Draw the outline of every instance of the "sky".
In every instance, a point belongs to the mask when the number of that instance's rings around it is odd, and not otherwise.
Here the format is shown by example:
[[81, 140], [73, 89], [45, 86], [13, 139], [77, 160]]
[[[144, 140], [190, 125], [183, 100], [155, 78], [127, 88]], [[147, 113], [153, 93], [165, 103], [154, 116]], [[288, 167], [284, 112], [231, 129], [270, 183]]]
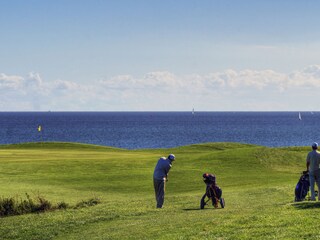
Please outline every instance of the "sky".
[[195, 111], [320, 111], [320, 107], [317, 100], [320, 90], [320, 13], [320, 1], [314, 0], [299, 1], [293, 0], [148, 0], [0, 0], [0, 111], [191, 111], [194, 107]]

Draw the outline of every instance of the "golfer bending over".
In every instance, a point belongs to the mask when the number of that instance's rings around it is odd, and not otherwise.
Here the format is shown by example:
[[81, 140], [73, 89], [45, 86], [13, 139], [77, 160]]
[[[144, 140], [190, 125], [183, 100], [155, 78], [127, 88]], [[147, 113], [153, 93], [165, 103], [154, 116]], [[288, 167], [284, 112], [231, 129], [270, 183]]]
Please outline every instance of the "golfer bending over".
[[175, 156], [172, 154], [170, 154], [167, 159], [165, 157], [161, 157], [158, 161], [156, 166], [155, 167], [153, 177], [155, 193], [157, 204], [157, 208], [162, 208], [164, 202], [165, 186], [165, 182], [168, 181], [168, 173], [172, 166], [172, 162], [175, 160]]

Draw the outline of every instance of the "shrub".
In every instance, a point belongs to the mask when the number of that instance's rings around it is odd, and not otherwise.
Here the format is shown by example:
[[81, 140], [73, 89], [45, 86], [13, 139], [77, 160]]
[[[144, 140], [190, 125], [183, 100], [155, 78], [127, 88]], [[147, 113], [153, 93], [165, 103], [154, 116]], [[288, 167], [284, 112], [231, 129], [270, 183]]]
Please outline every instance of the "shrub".
[[[62, 209], [66, 209], [70, 206], [64, 202], [60, 202], [54, 205], [46, 199], [39, 195], [32, 198], [26, 193], [26, 199], [22, 200], [21, 198], [15, 197], [4, 198], [0, 198], [0, 217], [8, 216], [25, 214], [30, 213], [35, 213], [44, 212], [52, 210]], [[83, 200], [76, 204], [75, 208], [80, 208], [85, 207], [94, 206], [101, 202], [99, 198], [92, 198], [88, 200]]]
[[59, 202], [57, 205], [57, 209], [67, 209], [69, 206], [67, 203], [63, 202]]
[[16, 197], [2, 198], [0, 198], [0, 216], [6, 216], [19, 215], [23, 214], [30, 213], [42, 212], [54, 209], [54, 208], [50, 202], [43, 197], [39, 196], [38, 196], [33, 199], [27, 194], [26, 195], [27, 199], [23, 200]]
[[76, 204], [76, 208], [88, 207], [89, 206], [94, 206], [102, 202], [101, 201], [99, 198], [93, 197], [95, 198], [92, 198], [88, 200], [83, 200], [80, 202]]
[[49, 201], [44, 198], [40, 196], [38, 196], [37, 199], [39, 204], [37, 205], [36, 212], [42, 212], [47, 211], [51, 209], [52, 209], [52, 205]]
[[7, 216], [14, 215], [18, 212], [17, 203], [15, 199], [13, 198], [1, 198], [0, 201], [0, 216]]
[[18, 206], [18, 214], [23, 214], [33, 212], [35, 212], [36, 206], [36, 204], [34, 202], [26, 192], [26, 198], [28, 199], [24, 200], [21, 200], [19, 205]]

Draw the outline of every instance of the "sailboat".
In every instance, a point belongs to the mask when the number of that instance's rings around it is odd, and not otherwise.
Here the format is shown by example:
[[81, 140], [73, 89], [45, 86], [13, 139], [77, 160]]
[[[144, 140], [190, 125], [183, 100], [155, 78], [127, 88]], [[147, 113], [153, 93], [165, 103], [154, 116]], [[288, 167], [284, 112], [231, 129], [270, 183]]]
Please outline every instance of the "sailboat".
[[299, 120], [302, 120], [300, 111], [299, 114]]
[[193, 117], [195, 113], [194, 108], [193, 107], [192, 112]]

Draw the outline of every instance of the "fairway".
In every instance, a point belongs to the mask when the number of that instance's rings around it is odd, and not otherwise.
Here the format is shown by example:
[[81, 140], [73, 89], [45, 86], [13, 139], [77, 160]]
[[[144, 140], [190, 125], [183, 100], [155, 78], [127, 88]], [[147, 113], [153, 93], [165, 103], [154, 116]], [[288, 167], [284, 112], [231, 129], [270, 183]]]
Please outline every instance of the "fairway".
[[[305, 170], [305, 157], [310, 149], [306, 147], [270, 148], [253, 145], [233, 143], [214, 143], [198, 144], [168, 149], [127, 150], [100, 146], [68, 143], [31, 143], [16, 145], [0, 145], [0, 197], [21, 196], [39, 194], [54, 203], [63, 201], [71, 205], [96, 196], [102, 202], [96, 206], [77, 209], [59, 210], [37, 214], [29, 214], [1, 218], [0, 239], [160, 239], [320, 239], [320, 234], [316, 229], [320, 216], [319, 206], [317, 202], [294, 203], [294, 189], [302, 171]], [[158, 158], [170, 154], [175, 154], [176, 159], [170, 172], [163, 209], [156, 209], [152, 178], [153, 170]], [[205, 171], [216, 175], [218, 184], [222, 189], [226, 205], [225, 209], [208, 207], [199, 211], [200, 200], [205, 190], [205, 185], [202, 180], [202, 175]]]

